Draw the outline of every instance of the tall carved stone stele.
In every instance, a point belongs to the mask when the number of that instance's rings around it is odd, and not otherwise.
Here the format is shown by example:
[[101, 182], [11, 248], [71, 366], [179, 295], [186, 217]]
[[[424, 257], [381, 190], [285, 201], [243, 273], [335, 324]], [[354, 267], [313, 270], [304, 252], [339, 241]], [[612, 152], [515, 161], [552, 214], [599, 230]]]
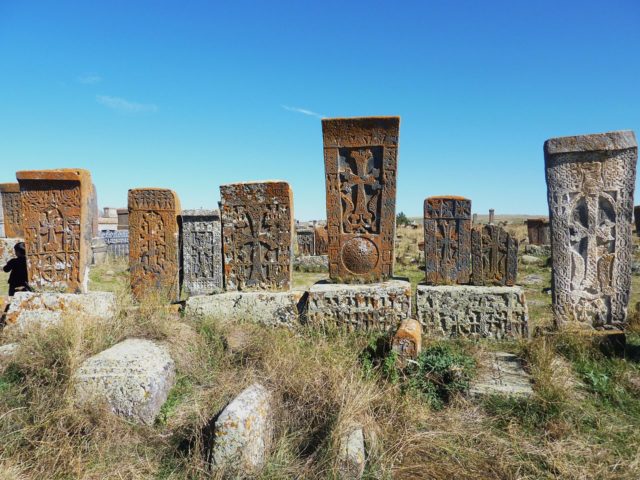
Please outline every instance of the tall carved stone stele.
[[506, 286], [512, 286], [516, 284], [518, 260], [517, 258], [518, 246], [517, 240], [500, 226], [492, 224], [487, 224], [473, 228], [471, 236], [472, 270], [472, 284], [479, 286], [487, 285]]
[[21, 171], [16, 174], [20, 186], [23, 224], [28, 269], [29, 283], [35, 290], [83, 293], [87, 291], [88, 271], [91, 255], [91, 240], [92, 230], [90, 209], [91, 177], [89, 171], [78, 169], [58, 169], [60, 170]]
[[303, 256], [311, 256], [316, 255], [315, 236], [314, 230], [310, 229], [298, 229], [296, 233], [297, 239], [298, 251], [298, 255]]
[[220, 292], [223, 288], [221, 222], [219, 210], [184, 210], [181, 215], [182, 251], [183, 289], [191, 295], [205, 295]]
[[394, 265], [395, 207], [398, 147], [400, 117], [366, 117], [364, 118], [326, 119], [322, 121], [325, 165], [329, 268], [330, 277], [334, 282], [355, 283], [379, 282], [392, 277]]
[[537, 219], [527, 219], [526, 222], [527, 227], [528, 237], [529, 244], [534, 245], [550, 245], [550, 226], [548, 220], [541, 218]]
[[176, 193], [169, 189], [151, 188], [129, 189], [128, 196], [129, 224], [129, 253], [131, 285], [134, 296], [138, 298], [154, 290], [167, 295], [172, 300], [177, 299], [179, 294], [179, 280], [178, 217], [180, 210], [180, 204]]
[[239, 290], [256, 290], [285, 291], [290, 289], [292, 277], [293, 239], [293, 193], [288, 183], [280, 181], [266, 181], [231, 184], [221, 186], [221, 210], [223, 233], [223, 253], [225, 288], [230, 291]]
[[604, 330], [622, 330], [626, 324], [631, 279], [633, 195], [635, 182], [637, 157], [637, 142], [634, 133], [629, 131], [550, 139], [544, 143], [545, 162], [551, 229], [554, 316], [558, 327], [576, 326], [581, 328]]
[[431, 284], [468, 284], [471, 271], [471, 200], [462, 197], [450, 196], [428, 197], [424, 203], [424, 215], [425, 261], [426, 283]]
[[0, 198], [2, 202], [2, 207], [4, 218], [4, 222], [5, 236], [9, 238], [20, 238], [24, 237], [21, 201], [20, 188], [18, 183], [4, 183], [0, 185]]
[[314, 229], [316, 255], [328, 255], [328, 233], [326, 225], [317, 225]]

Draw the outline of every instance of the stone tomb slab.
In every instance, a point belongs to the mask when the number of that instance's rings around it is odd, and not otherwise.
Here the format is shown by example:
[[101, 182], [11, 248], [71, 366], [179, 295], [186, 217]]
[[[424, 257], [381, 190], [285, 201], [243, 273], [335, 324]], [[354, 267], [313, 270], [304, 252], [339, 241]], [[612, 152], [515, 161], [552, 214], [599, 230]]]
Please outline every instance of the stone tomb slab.
[[2, 183], [0, 186], [0, 197], [1, 205], [0, 209], [2, 214], [4, 225], [4, 235], [9, 238], [16, 238], [23, 237], [24, 233], [23, 228], [23, 222], [21, 204], [20, 188], [18, 183]]
[[86, 360], [73, 375], [76, 404], [83, 405], [93, 402], [105, 402], [115, 414], [129, 419], [137, 423], [152, 425], [167, 397], [175, 379], [175, 364], [166, 347], [144, 339], [127, 339], [100, 353]]
[[91, 174], [87, 171], [79, 169], [59, 169], [61, 170], [19, 171], [16, 175], [20, 185], [24, 234], [30, 287], [40, 291], [51, 291], [77, 293], [87, 292], [88, 271], [91, 260], [92, 217], [90, 206], [90, 197], [92, 190]]
[[500, 226], [489, 224], [475, 227], [472, 231], [471, 238], [472, 270], [472, 283], [478, 286], [487, 285], [512, 286], [516, 284], [518, 261], [518, 243], [516, 239]]
[[293, 214], [293, 193], [288, 183], [280, 181], [266, 181], [224, 185], [220, 187], [221, 203], [224, 273], [225, 288], [229, 291], [241, 290], [246, 291], [286, 291], [290, 289], [292, 280], [293, 236], [294, 221]]
[[222, 242], [221, 238], [222, 232], [220, 214], [218, 210], [183, 210], [181, 217], [182, 247], [182, 278], [184, 291], [190, 295], [204, 295], [219, 292], [223, 289], [222, 254]]
[[202, 295], [189, 297], [186, 302], [185, 311], [186, 315], [205, 316], [216, 318], [223, 322], [237, 322], [250, 321], [272, 326], [279, 326], [294, 327], [300, 325], [301, 305], [305, 292], [296, 290], [287, 292], [230, 292], [213, 295]]
[[330, 277], [334, 282], [351, 283], [365, 283], [380, 282], [393, 277], [394, 262], [395, 216], [397, 163], [400, 117], [366, 117], [362, 118], [322, 119], [326, 188], [329, 268]]
[[472, 338], [511, 339], [528, 338], [528, 310], [524, 290], [519, 287], [440, 286], [418, 285], [416, 301], [417, 317], [423, 327], [425, 336], [445, 338], [461, 337]]
[[629, 130], [609, 133], [549, 139], [544, 145], [548, 198], [551, 227], [554, 319], [559, 327], [571, 326], [586, 329], [623, 330], [626, 325], [631, 282], [631, 268], [633, 249], [632, 227], [637, 155], [637, 141], [634, 133]]
[[405, 280], [393, 279], [386, 282], [358, 285], [325, 283], [321, 282], [312, 286], [309, 291], [306, 316], [308, 323], [317, 325], [335, 326], [349, 330], [386, 330], [398, 327], [402, 321], [409, 318], [411, 314], [411, 284]]
[[462, 197], [448, 196], [428, 197], [424, 203], [424, 238], [426, 283], [431, 284], [467, 284], [470, 278], [471, 270], [471, 200]]
[[514, 397], [530, 397], [533, 393], [531, 377], [523, 368], [522, 362], [519, 358], [512, 354], [504, 352], [487, 352], [482, 360], [477, 378], [472, 382], [469, 392], [471, 396], [478, 397], [484, 397], [495, 395]]
[[134, 296], [140, 298], [147, 292], [155, 290], [167, 295], [172, 300], [177, 299], [179, 292], [179, 252], [178, 243], [179, 239], [178, 220], [178, 215], [180, 211], [180, 203], [176, 193], [171, 190], [156, 188], [129, 189], [128, 196], [129, 220], [129, 254], [131, 285]]

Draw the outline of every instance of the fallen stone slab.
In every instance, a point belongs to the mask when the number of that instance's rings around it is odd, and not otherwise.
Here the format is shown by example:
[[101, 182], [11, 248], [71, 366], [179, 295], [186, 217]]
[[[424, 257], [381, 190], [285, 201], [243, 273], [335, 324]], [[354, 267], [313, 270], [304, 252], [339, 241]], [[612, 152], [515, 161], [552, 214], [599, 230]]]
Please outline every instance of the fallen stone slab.
[[236, 471], [244, 475], [256, 472], [265, 464], [272, 439], [274, 423], [272, 415], [272, 397], [269, 391], [262, 385], [255, 383], [244, 390], [223, 410], [216, 420], [214, 426], [214, 437], [211, 449], [211, 461], [214, 469], [223, 469], [227, 472]]
[[438, 286], [418, 285], [416, 302], [418, 319], [421, 323], [427, 336], [505, 339], [528, 338], [528, 310], [524, 290], [520, 287], [488, 286]]
[[351, 480], [360, 479], [364, 472], [366, 459], [366, 455], [363, 431], [361, 427], [355, 427], [341, 437], [339, 445], [338, 462], [338, 470], [341, 478]]
[[301, 305], [305, 291], [275, 292], [261, 291], [263, 292], [230, 292], [212, 295], [203, 295], [190, 297], [185, 303], [185, 313], [198, 316], [208, 316], [216, 318], [224, 322], [236, 322], [248, 320], [267, 325], [292, 327], [300, 324]]
[[18, 292], [11, 299], [5, 318], [7, 328], [15, 329], [22, 331], [35, 326], [46, 327], [58, 324], [66, 316], [71, 316], [80, 320], [87, 318], [106, 320], [113, 318], [116, 312], [116, 298], [114, 294], [109, 292], [91, 292], [82, 294], [64, 293], [48, 293]]
[[491, 352], [486, 356], [486, 360], [481, 362], [485, 367], [481, 369], [477, 378], [471, 385], [469, 392], [473, 397], [482, 397], [494, 395], [512, 396], [519, 397], [530, 397], [533, 393], [531, 378], [529, 374], [523, 369], [522, 362], [519, 358], [512, 354], [504, 352]]
[[73, 379], [76, 403], [81, 406], [93, 401], [106, 402], [112, 412], [135, 422], [149, 425], [153, 423], [166, 399], [175, 381], [175, 364], [166, 348], [149, 340], [141, 339], [127, 339], [104, 351], [86, 360], [75, 373]]
[[409, 318], [411, 314], [411, 288], [410, 281], [395, 279], [384, 282], [369, 284], [339, 284], [324, 282], [317, 283], [310, 288], [307, 303], [306, 317], [308, 322], [315, 325], [332, 325], [351, 330], [386, 330], [397, 327], [402, 321]]

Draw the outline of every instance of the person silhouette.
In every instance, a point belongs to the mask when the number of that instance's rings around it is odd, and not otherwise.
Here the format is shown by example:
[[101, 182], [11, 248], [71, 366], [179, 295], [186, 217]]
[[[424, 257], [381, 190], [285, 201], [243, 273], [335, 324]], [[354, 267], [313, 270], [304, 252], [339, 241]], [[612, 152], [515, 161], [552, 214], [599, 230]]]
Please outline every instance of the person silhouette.
[[14, 247], [16, 258], [10, 259], [3, 268], [4, 272], [11, 272], [8, 280], [9, 286], [9, 296], [13, 296], [16, 291], [32, 291], [28, 283], [27, 265], [26, 258], [25, 246], [24, 242], [19, 242]]

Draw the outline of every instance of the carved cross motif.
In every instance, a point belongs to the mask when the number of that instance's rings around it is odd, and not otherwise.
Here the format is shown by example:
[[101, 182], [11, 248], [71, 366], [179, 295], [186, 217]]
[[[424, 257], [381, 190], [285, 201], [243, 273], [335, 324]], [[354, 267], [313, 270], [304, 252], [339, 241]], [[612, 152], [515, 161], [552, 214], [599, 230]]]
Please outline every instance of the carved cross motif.
[[41, 214], [39, 233], [39, 246], [40, 252], [57, 252], [62, 250], [62, 246], [58, 240], [58, 236], [64, 233], [63, 219], [62, 218], [59, 211], [55, 208], [51, 208]]
[[152, 212], [143, 213], [143, 220], [140, 231], [141, 249], [143, 253], [141, 261], [144, 266], [145, 270], [158, 271], [164, 269], [165, 245], [163, 236], [164, 228], [162, 220], [159, 214]]
[[[365, 233], [369, 231], [375, 232], [375, 208], [372, 208], [382, 187], [378, 181], [379, 169], [369, 165], [370, 160], [374, 157], [370, 149], [363, 149], [351, 151], [351, 157], [355, 162], [355, 171], [349, 171], [341, 172], [343, 198], [347, 204], [344, 221], [345, 232], [350, 233], [356, 232]], [[366, 185], [372, 188], [373, 194], [371, 199], [367, 199]], [[355, 187], [355, 205], [352, 195], [352, 188]]]
[[[249, 244], [251, 249], [250, 272], [249, 277], [246, 282], [247, 285], [258, 285], [267, 281], [271, 274], [271, 269], [277, 270], [277, 259], [275, 253], [278, 246], [276, 242], [272, 239], [268, 232], [262, 230], [263, 218], [266, 227], [270, 226], [276, 220], [268, 213], [262, 213], [260, 209], [247, 208], [245, 212], [246, 220], [246, 229], [238, 234], [238, 243], [241, 249]], [[267, 271], [263, 271], [262, 264], [265, 254], [263, 248], [267, 249], [266, 259], [268, 263], [266, 267]], [[244, 233], [248, 230], [249, 233]]]

